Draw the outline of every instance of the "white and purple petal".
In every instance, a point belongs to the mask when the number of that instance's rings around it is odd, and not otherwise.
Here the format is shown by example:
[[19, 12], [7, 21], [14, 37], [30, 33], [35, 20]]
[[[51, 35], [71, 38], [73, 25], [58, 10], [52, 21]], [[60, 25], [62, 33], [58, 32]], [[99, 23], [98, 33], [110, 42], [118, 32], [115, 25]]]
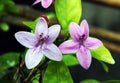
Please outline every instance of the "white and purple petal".
[[80, 31], [82, 32], [82, 36], [84, 34], [85, 35], [85, 39], [87, 39], [89, 36], [89, 28], [88, 24], [86, 20], [83, 20], [80, 25]]
[[59, 48], [61, 51], [61, 52], [65, 54], [70, 53], [74, 53], [78, 51], [79, 47], [79, 42], [73, 41], [74, 40], [70, 40], [63, 42], [59, 47]]
[[38, 48], [29, 49], [26, 54], [25, 59], [25, 64], [28, 69], [31, 69], [35, 67], [39, 64], [42, 59], [43, 55], [42, 51], [40, 51], [40, 47], [36, 47]]
[[52, 4], [53, 0], [42, 0], [41, 3], [44, 8], [47, 8]]
[[69, 26], [69, 31], [71, 36], [73, 40], [78, 41], [79, 41], [80, 37], [81, 37], [82, 33], [80, 30], [80, 26], [74, 22], [71, 22]]
[[36, 26], [35, 33], [35, 35], [39, 38], [41, 34], [43, 38], [44, 37], [47, 36], [48, 32], [48, 26], [46, 20], [42, 17], [41, 17]]
[[44, 55], [48, 58], [55, 61], [61, 61], [62, 59], [62, 53], [61, 52], [56, 45], [52, 44], [49, 44], [48, 46], [47, 44], [43, 51]]
[[99, 39], [95, 38], [87, 38], [84, 42], [84, 43], [86, 47], [86, 48], [90, 49], [94, 49], [99, 47], [103, 44], [102, 43]]
[[42, 1], [43, 0], [37, 0], [32, 4], [35, 5]]
[[38, 42], [38, 40], [36, 36], [32, 33], [23, 31], [18, 31], [20, 32], [15, 33], [15, 37], [18, 42], [24, 46], [28, 48], [34, 48], [35, 46]]
[[90, 67], [91, 63], [91, 58], [92, 60], [91, 56], [90, 51], [86, 48], [82, 46], [81, 46], [77, 53], [76, 54], [78, 60], [80, 64], [84, 69], [88, 69]]
[[54, 25], [49, 28], [48, 29], [48, 36], [49, 36], [46, 42], [47, 43], [49, 44], [55, 41], [59, 34], [61, 27], [60, 29], [60, 25]]

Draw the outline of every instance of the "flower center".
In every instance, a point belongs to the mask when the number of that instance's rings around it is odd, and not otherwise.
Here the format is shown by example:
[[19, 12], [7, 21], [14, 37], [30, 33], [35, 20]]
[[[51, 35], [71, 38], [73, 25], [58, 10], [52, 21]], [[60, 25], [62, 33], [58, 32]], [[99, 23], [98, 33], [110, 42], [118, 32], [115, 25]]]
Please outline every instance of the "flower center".
[[37, 46], [41, 45], [41, 47], [44, 43], [49, 37], [48, 35], [45, 37], [43, 37], [43, 33], [41, 33], [40, 37], [39, 35], [39, 40], [37, 44], [35, 45]]
[[81, 40], [79, 42], [80, 46], [83, 45], [84, 45], [85, 35], [84, 33], [79, 40]]

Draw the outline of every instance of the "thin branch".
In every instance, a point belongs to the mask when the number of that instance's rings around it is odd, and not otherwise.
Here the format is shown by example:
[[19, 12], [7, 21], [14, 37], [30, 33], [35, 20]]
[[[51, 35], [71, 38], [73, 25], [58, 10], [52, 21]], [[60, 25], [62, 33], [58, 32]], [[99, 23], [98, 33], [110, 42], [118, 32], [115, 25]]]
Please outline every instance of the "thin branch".
[[33, 75], [33, 74], [37, 72], [38, 68], [34, 68], [34, 70], [33, 68], [27, 77], [24, 81], [24, 83], [29, 83], [29, 82], [31, 79]]
[[95, 35], [97, 37], [103, 38], [107, 40], [110, 40], [116, 42], [120, 42], [120, 33], [114, 32], [109, 30], [103, 29], [96, 27], [90, 26], [90, 33], [91, 35]]
[[104, 41], [102, 41], [105, 46], [110, 50], [113, 52], [119, 53], [120, 55], [120, 48], [119, 50], [120, 46], [120, 45], [119, 45], [106, 41], [102, 40]]
[[41, 77], [40, 79], [41, 83], [43, 79], [42, 80], [43, 77], [43, 73], [44, 74], [43, 72], [46, 68], [47, 62], [48, 64], [49, 59], [46, 58], [44, 62], [37, 67], [32, 70], [31, 71], [27, 77], [24, 81], [24, 83], [29, 83], [32, 77], [38, 70], [42, 72], [42, 75], [41, 73], [42, 76], [39, 76], [42, 77], [42, 79]]
[[84, 1], [92, 3], [93, 3], [97, 4], [95, 3], [102, 5], [113, 7], [118, 8], [120, 8], [120, 1], [118, 0], [82, 0]]

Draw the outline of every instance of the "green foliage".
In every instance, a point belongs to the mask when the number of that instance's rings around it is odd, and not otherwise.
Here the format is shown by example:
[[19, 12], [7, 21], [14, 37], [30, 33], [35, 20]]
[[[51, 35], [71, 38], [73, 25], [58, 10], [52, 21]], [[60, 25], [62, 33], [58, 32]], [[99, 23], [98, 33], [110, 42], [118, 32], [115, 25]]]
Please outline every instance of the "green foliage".
[[68, 27], [70, 23], [70, 22], [74, 22], [79, 23], [82, 11], [81, 2], [81, 0], [65, 0], [63, 1], [59, 0], [55, 0], [55, 9], [56, 15], [58, 19], [58, 20], [62, 27], [65, 33], [68, 34]]
[[18, 64], [19, 59], [18, 61], [19, 57], [19, 53], [11, 52], [10, 53], [6, 53], [0, 56], [0, 72], [2, 72], [4, 70], [14, 66], [17, 64]]
[[100, 61], [100, 62], [102, 66], [105, 71], [105, 72], [109, 72], [109, 68], [104, 62]]
[[3, 15], [7, 14], [8, 12], [13, 13], [19, 12], [18, 11], [18, 10], [15, 6], [15, 4], [13, 0], [0, 0], [0, 16]]
[[0, 23], [0, 30], [1, 30], [5, 32], [9, 31], [9, 25], [6, 23]]
[[49, 63], [44, 76], [43, 83], [73, 83], [73, 81], [70, 74], [68, 69], [64, 63], [62, 62], [57, 62], [53, 61]]
[[35, 19], [37, 20], [31, 21], [24, 21], [23, 24], [27, 26], [34, 31], [37, 23], [39, 20], [39, 18]]
[[87, 79], [80, 82], [81, 83], [100, 83], [100, 82], [94, 79]]
[[76, 57], [72, 55], [68, 54], [69, 55], [64, 55], [63, 58], [63, 62], [68, 66], [72, 66], [80, 64], [79, 63]]
[[56, 18], [56, 17], [55, 13], [51, 12], [45, 14], [49, 20], [55, 18]]
[[13, 81], [13, 76], [15, 72], [11, 71], [10, 71], [2, 75], [1, 73], [0, 76], [0, 83], [16, 83], [14, 82]]
[[39, 83], [40, 73], [39, 71], [31, 80], [32, 80], [32, 83]]
[[120, 83], [120, 80], [107, 80], [109, 81], [100, 82], [103, 83]]
[[4, 15], [5, 14], [5, 10], [4, 12], [5, 8], [3, 3], [2, 5], [0, 2], [0, 15]]
[[91, 52], [92, 56], [96, 59], [101, 60], [99, 61], [103, 61], [110, 64], [114, 64], [115, 63], [114, 59], [113, 59], [111, 54], [108, 49], [104, 46], [103, 45], [101, 46], [100, 47], [96, 49], [92, 49]]
[[[40, 17], [39, 17], [33, 21], [23, 21], [23, 24], [27, 26], [34, 31], [35, 28], [38, 21], [39, 21]], [[55, 18], [55, 14], [50, 12], [51, 13], [46, 13], [46, 16], [49, 18], [47, 19], [51, 19]]]

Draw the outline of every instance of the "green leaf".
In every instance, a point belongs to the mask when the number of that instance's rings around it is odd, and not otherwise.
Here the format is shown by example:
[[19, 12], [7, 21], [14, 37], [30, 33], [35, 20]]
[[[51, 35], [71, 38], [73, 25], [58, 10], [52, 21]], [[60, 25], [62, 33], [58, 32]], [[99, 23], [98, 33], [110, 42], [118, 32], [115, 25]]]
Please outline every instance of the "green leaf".
[[0, 28], [1, 30], [6, 32], [9, 31], [9, 25], [6, 23], [0, 23]]
[[43, 83], [73, 83], [73, 81], [70, 74], [68, 69], [64, 63], [62, 62], [57, 62], [53, 61], [49, 63], [44, 76]]
[[106, 72], [109, 72], [109, 68], [104, 62], [100, 61], [101, 64], [103, 68]]
[[120, 83], [120, 80], [110, 80], [102, 82], [103, 83]]
[[32, 80], [32, 83], [39, 83], [40, 73], [39, 71], [35, 76], [33, 76], [31, 80]]
[[94, 79], [87, 79], [80, 82], [81, 83], [100, 83], [100, 82]]
[[19, 57], [19, 53], [11, 52], [10, 53], [6, 53], [2, 55], [0, 55], [0, 72], [1, 72], [6, 69], [14, 66], [17, 64], [18, 64], [19, 59], [18, 61]]
[[5, 5], [1, 3], [0, 4], [0, 16], [5, 15], [6, 14], [5, 9]]
[[35, 28], [37, 23], [39, 20], [39, 18], [35, 19], [37, 20], [31, 21], [24, 21], [23, 24], [27, 26], [34, 31]]
[[63, 62], [68, 66], [72, 66], [80, 64], [79, 63], [76, 57], [72, 55], [68, 54], [70, 55], [64, 55], [62, 61], [63, 59]]
[[0, 4], [0, 12], [4, 12], [3, 11], [5, 7], [4, 4]]
[[[34, 31], [36, 26], [36, 25], [40, 18], [39, 17], [33, 21], [23, 21], [23, 24], [27, 26]], [[55, 18], [55, 14], [51, 12], [47, 13], [46, 14], [46, 15], [48, 18], [49, 19]]]
[[81, 0], [65, 0], [63, 1], [59, 0], [55, 0], [55, 9], [56, 15], [60, 24], [61, 24], [63, 29], [66, 34], [68, 34], [68, 27], [70, 23], [70, 22], [74, 22], [79, 23], [82, 11], [81, 2]]
[[92, 49], [91, 52], [92, 56], [96, 59], [101, 60], [99, 61], [103, 61], [110, 64], [114, 64], [115, 62], [111, 54], [108, 49], [104, 46], [103, 45], [101, 46], [100, 47], [96, 49]]

